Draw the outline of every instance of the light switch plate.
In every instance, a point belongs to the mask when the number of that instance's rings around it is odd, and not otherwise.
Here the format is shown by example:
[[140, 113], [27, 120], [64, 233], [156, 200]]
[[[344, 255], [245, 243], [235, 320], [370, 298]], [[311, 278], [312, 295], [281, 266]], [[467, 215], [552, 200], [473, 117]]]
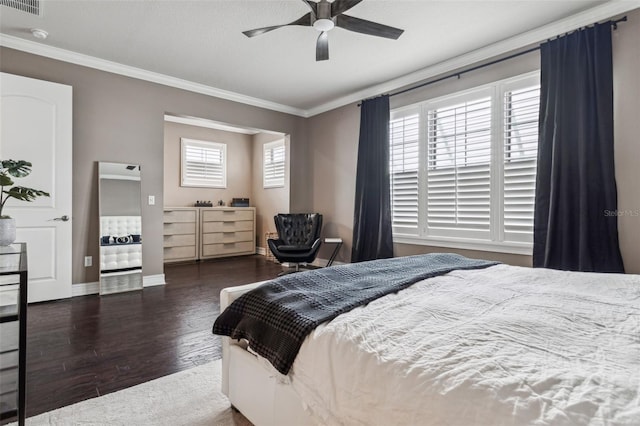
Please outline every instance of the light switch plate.
[[85, 256], [84, 261], [84, 266], [87, 267], [91, 267], [92, 265], [92, 256]]
[[149, 195], [148, 198], [148, 205], [155, 205], [155, 196], [153, 195]]

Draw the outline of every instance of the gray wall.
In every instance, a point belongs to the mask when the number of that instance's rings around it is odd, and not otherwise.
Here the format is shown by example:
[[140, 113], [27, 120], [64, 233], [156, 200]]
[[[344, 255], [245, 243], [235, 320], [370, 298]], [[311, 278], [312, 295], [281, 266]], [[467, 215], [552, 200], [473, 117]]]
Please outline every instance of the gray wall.
[[307, 176], [306, 119], [135, 79], [2, 47], [0, 51], [0, 71], [73, 86], [73, 255], [73, 284], [98, 281], [98, 266], [85, 268], [82, 260], [86, 254], [98, 259], [98, 198], [97, 161], [137, 163], [141, 165], [143, 199], [155, 194], [156, 202], [154, 206], [143, 205], [142, 211], [144, 232], [143, 267], [144, 275], [163, 274], [162, 223], [164, 163], [164, 113], [181, 114], [235, 124], [246, 127], [268, 129], [291, 135], [291, 155], [298, 160], [292, 163], [291, 208], [303, 210], [312, 207]]
[[[640, 144], [637, 139], [640, 132], [640, 52], [636, 43], [640, 38], [640, 9], [628, 14], [629, 22], [620, 24], [613, 37], [614, 59], [615, 136], [616, 170], [620, 216], [619, 221], [620, 244], [627, 272], [640, 274], [640, 191], [637, 186], [640, 181]], [[309, 148], [311, 156], [310, 170], [313, 184], [313, 209], [325, 214], [324, 236], [341, 236], [345, 243], [338, 260], [349, 261], [351, 248], [360, 109], [355, 105], [350, 105], [309, 118]], [[402, 106], [528, 72], [539, 68], [539, 53], [536, 52], [467, 74], [458, 79], [450, 79], [391, 99], [392, 108]], [[469, 256], [499, 260], [513, 265], [531, 266], [531, 256], [466, 250], [460, 250], [420, 245], [394, 244], [395, 255], [405, 255], [447, 250]], [[323, 247], [320, 257], [327, 257], [331, 247]]]
[[614, 142], [618, 199], [618, 209], [621, 214], [618, 219], [620, 245], [626, 272], [640, 274], [640, 113], [640, 49], [638, 41], [640, 40], [640, 8], [632, 13], [627, 13], [628, 21], [619, 25], [618, 30], [613, 32], [614, 94], [614, 126], [615, 138]]
[[[275, 232], [275, 226], [273, 218], [277, 213], [288, 213], [290, 201], [290, 147], [289, 138], [285, 136], [266, 133], [260, 133], [253, 136], [253, 152], [252, 159], [253, 179], [251, 201], [252, 205], [256, 205], [256, 245], [268, 250], [265, 239], [265, 232]], [[285, 138], [285, 183], [283, 187], [273, 188], [264, 188], [263, 181], [263, 145], [267, 143]]]
[[[212, 201], [213, 205], [217, 205], [217, 201], [222, 200], [229, 206], [232, 198], [249, 198], [251, 193], [251, 172], [252, 136], [244, 134], [170, 122], [165, 122], [164, 129], [164, 206], [181, 207], [193, 206], [197, 200]], [[227, 187], [223, 189], [215, 188], [181, 187], [181, 141], [182, 137], [227, 144]]]

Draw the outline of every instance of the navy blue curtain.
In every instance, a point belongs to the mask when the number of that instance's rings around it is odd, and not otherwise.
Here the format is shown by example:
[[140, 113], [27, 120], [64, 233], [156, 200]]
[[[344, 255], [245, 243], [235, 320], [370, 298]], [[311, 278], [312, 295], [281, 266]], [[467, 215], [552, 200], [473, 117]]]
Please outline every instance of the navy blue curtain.
[[363, 101], [361, 107], [360, 134], [359, 138], [353, 237], [351, 261], [356, 262], [393, 257], [392, 227], [391, 220], [389, 165], [389, 122], [390, 118], [389, 97], [385, 95], [377, 98]]
[[613, 84], [611, 24], [607, 22], [569, 34], [541, 45], [541, 98], [539, 122], [539, 143], [534, 222], [534, 241], [533, 266], [566, 270], [603, 272], [624, 272], [618, 241], [617, 216], [617, 194], [614, 170], [613, 131]]

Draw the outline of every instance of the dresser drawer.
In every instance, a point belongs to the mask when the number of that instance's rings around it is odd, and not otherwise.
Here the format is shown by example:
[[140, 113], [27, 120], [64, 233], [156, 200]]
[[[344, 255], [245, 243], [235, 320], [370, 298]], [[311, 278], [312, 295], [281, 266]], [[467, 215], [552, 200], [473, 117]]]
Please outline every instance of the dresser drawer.
[[244, 242], [229, 243], [217, 244], [204, 244], [202, 247], [202, 256], [208, 257], [228, 255], [237, 254], [244, 254], [251, 253], [255, 252], [255, 246], [253, 241], [248, 241]]
[[164, 223], [169, 223], [196, 222], [197, 218], [197, 210], [164, 210]]
[[253, 220], [253, 210], [203, 210], [201, 213], [203, 222], [220, 221], [249, 221]]
[[193, 246], [175, 247], [164, 247], [164, 261], [181, 260], [196, 259], [196, 247], [194, 244]]
[[192, 223], [164, 223], [164, 235], [188, 234], [196, 234], [196, 222]]
[[223, 232], [251, 231], [253, 231], [254, 225], [254, 220], [248, 220], [246, 221], [205, 222], [202, 223], [202, 233]]
[[227, 243], [249, 241], [254, 241], [253, 232], [251, 231], [241, 231], [237, 232], [227, 232], [209, 233], [203, 234], [203, 244]]
[[181, 235], [180, 234], [176, 235], [164, 235], [164, 247], [192, 246], [196, 246], [196, 238], [195, 234], [185, 234]]

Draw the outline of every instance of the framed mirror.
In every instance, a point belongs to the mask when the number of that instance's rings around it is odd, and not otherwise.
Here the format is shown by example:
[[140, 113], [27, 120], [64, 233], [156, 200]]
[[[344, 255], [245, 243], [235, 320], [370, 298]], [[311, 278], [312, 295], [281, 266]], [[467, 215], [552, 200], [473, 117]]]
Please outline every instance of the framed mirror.
[[100, 295], [139, 290], [143, 288], [142, 273], [141, 173], [139, 165], [132, 164], [99, 162], [99, 198], [100, 232], [99, 240], [100, 250]]

